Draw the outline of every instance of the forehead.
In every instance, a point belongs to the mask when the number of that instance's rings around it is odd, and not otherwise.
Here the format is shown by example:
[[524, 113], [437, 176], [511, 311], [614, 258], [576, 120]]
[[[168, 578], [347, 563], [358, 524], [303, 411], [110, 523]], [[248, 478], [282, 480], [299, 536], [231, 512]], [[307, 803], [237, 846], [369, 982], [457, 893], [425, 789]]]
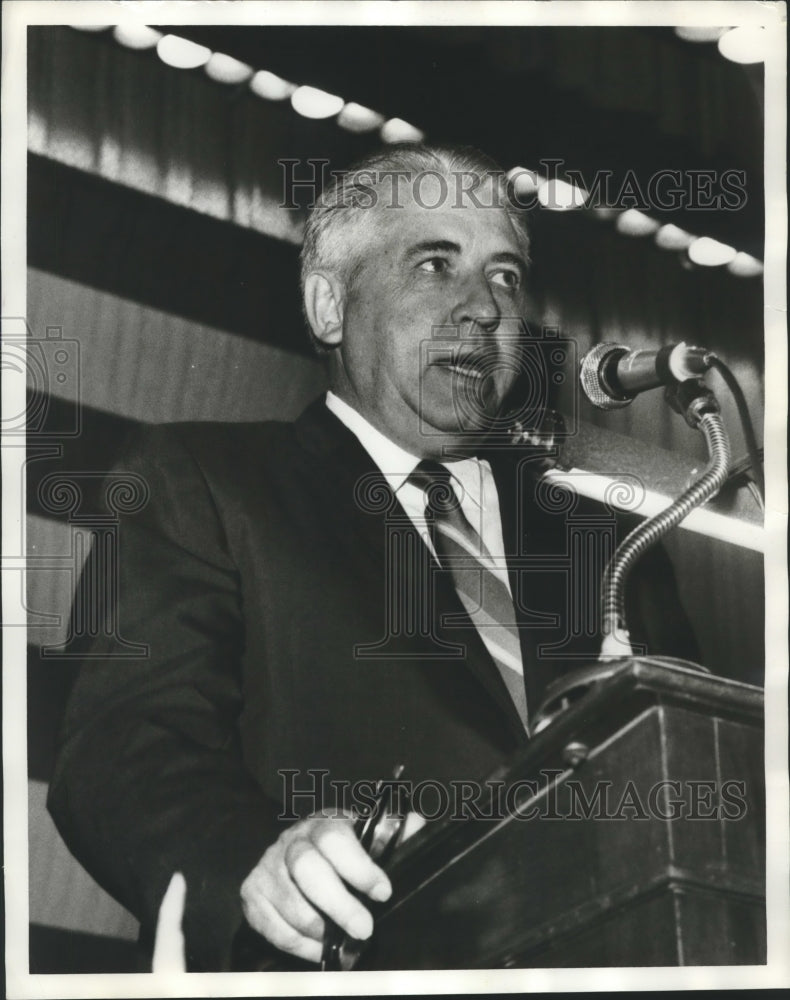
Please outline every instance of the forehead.
[[507, 251], [521, 256], [521, 248], [512, 220], [504, 208], [489, 199], [480, 198], [481, 205], [464, 198], [460, 205], [450, 196], [442, 202], [437, 198], [431, 200], [424, 194], [415, 195], [410, 192], [400, 197], [398, 207], [385, 203], [379, 204], [372, 212], [376, 237], [392, 250], [407, 250], [413, 243], [451, 241], [460, 245], [461, 253], [478, 253], [483, 254]]

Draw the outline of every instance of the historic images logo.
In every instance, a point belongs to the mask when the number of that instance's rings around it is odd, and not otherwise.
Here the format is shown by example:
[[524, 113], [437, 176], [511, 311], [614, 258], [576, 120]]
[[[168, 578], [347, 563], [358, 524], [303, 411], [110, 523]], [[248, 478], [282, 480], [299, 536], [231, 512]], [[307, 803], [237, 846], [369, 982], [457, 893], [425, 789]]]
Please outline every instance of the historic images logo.
[[[537, 779], [471, 781], [463, 780], [445, 782], [429, 779], [413, 782], [403, 779], [387, 779], [384, 783], [391, 792], [394, 813], [401, 814], [413, 809], [428, 820], [464, 820], [501, 821], [510, 818], [520, 821], [539, 820], [664, 821], [687, 820], [739, 821], [747, 815], [746, 787], [744, 781], [662, 780], [649, 784], [629, 780], [618, 782], [573, 777], [560, 780], [565, 772], [555, 769], [540, 770]], [[325, 769], [280, 769], [283, 804], [279, 819], [294, 820], [326, 810], [342, 809], [364, 816], [372, 810], [383, 783], [372, 780], [351, 781], [330, 779], [330, 771]]]

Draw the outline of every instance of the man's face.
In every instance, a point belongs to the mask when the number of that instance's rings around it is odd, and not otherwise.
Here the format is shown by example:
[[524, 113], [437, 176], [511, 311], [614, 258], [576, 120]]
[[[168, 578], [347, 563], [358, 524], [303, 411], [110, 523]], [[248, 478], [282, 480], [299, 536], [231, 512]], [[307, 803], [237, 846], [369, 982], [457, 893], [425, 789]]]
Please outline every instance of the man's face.
[[441, 456], [443, 447], [462, 448], [464, 437], [482, 435], [497, 415], [517, 376], [526, 300], [523, 254], [505, 209], [473, 206], [454, 207], [451, 198], [443, 208], [426, 209], [403, 197], [404, 208], [376, 208], [361, 266], [346, 299], [343, 321], [343, 339], [334, 361], [334, 389], [381, 431], [409, 451], [420, 456]]

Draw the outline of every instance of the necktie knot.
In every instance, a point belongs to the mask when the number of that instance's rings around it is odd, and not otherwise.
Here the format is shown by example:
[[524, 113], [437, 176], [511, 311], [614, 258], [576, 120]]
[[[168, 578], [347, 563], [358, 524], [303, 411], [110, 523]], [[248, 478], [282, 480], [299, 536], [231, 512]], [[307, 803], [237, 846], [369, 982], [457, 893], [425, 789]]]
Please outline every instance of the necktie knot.
[[461, 509], [460, 501], [452, 484], [452, 475], [445, 467], [433, 460], [423, 460], [415, 467], [408, 480], [422, 490], [427, 511], [434, 516], [445, 517]]

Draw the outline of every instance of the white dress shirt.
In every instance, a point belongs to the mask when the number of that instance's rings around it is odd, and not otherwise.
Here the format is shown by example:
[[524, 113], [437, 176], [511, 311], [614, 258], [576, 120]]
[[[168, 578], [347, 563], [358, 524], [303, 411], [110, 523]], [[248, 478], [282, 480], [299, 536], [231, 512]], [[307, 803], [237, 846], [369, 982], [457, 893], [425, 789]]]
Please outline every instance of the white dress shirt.
[[[347, 403], [329, 391], [326, 397], [326, 405], [355, 435], [378, 467], [420, 535], [435, 555], [426, 525], [424, 496], [421, 488], [407, 480], [421, 460], [389, 439]], [[451, 473], [453, 486], [466, 518], [480, 536], [492, 559], [485, 561], [489, 569], [510, 589], [504, 550], [498, 493], [489, 462], [475, 457], [441, 464]]]

